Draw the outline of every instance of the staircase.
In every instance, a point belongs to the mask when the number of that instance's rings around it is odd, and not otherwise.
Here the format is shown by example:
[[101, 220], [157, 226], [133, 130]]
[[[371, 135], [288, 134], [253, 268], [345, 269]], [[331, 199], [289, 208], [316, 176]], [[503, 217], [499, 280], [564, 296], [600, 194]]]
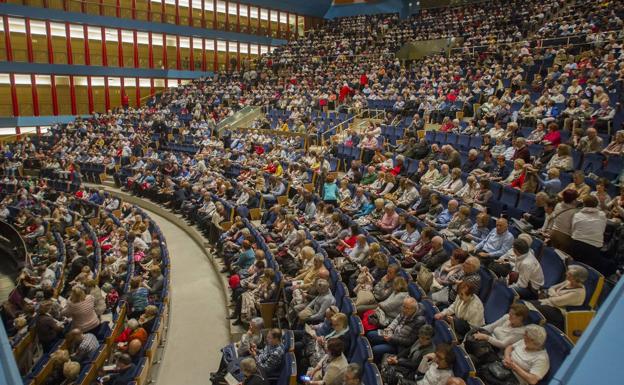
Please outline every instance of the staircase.
[[217, 132], [219, 132], [226, 127], [231, 127], [235, 128], [240, 127], [249, 127], [254, 120], [263, 115], [261, 107], [247, 106], [242, 109], [236, 112], [231, 116], [228, 117], [217, 124]]

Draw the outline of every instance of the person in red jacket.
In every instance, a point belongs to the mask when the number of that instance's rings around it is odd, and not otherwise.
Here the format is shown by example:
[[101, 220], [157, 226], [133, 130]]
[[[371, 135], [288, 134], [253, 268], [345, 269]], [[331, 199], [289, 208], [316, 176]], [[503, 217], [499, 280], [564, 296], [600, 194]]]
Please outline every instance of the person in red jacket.
[[360, 82], [361, 88], [364, 88], [368, 83], [368, 78], [366, 73], [363, 73], [360, 77]]

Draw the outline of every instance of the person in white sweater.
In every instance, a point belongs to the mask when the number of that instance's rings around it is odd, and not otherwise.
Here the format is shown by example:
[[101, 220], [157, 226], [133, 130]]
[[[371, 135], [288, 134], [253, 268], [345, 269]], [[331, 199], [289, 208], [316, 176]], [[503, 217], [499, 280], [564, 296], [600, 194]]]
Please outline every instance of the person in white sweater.
[[504, 353], [503, 364], [506, 368], [510, 369], [516, 378], [519, 385], [535, 384], [545, 377], [550, 367], [549, 357], [544, 345], [547, 335], [546, 331], [543, 327], [536, 325], [528, 325], [523, 339], [507, 347]]
[[615, 272], [616, 266], [615, 262], [609, 258], [605, 258], [601, 249], [604, 243], [604, 233], [606, 228], [607, 222], [606, 214], [598, 207], [599, 203], [595, 196], [590, 195], [583, 198], [583, 208], [573, 215], [571, 229], [572, 247], [570, 253], [574, 260], [587, 264], [599, 271], [606, 276], [608, 276]]
[[586, 290], [584, 284], [588, 277], [588, 270], [579, 265], [570, 265], [564, 281], [549, 288], [546, 292], [541, 292], [539, 300], [530, 302], [543, 314], [547, 321], [557, 327], [561, 330], [565, 331], [565, 317], [566, 307], [571, 306], [580, 306], [585, 302], [586, 296]]
[[485, 324], [484, 317], [484, 308], [480, 299], [475, 293], [475, 287], [467, 282], [461, 282], [457, 288], [458, 295], [455, 301], [447, 308], [435, 315], [435, 320], [440, 320], [444, 319], [451, 325], [453, 325], [459, 341], [461, 341], [471, 328], [477, 328], [481, 327]]
[[446, 384], [447, 380], [453, 376], [453, 365], [455, 360], [455, 356], [451, 345], [442, 343], [437, 345], [434, 353], [430, 353], [424, 356], [417, 370], [425, 375], [415, 383], [418, 385], [437, 385]]

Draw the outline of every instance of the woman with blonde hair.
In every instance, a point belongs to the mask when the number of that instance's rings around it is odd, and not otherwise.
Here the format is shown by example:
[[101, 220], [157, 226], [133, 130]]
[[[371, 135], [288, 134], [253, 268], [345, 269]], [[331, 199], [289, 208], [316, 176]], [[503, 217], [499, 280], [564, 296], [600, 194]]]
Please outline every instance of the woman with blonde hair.
[[87, 295], [83, 289], [77, 286], [75, 286], [72, 290], [69, 298], [62, 312], [63, 315], [72, 319], [71, 329], [79, 329], [84, 333], [94, 332], [100, 326], [100, 321], [95, 308], [95, 298], [91, 295]]
[[573, 170], [573, 159], [571, 153], [572, 150], [570, 146], [566, 144], [560, 144], [557, 149], [556, 153], [550, 160], [546, 165], [546, 169], [554, 168], [558, 168], [561, 172], [565, 172]]
[[508, 185], [512, 183], [514, 181], [519, 178], [524, 171], [524, 167], [525, 163], [523, 159], [516, 159], [513, 163], [513, 169], [510, 173], [507, 178], [502, 181], [502, 183]]
[[70, 356], [68, 350], [64, 349], [59, 349], [50, 354], [50, 363], [52, 368], [49, 374], [46, 376], [44, 384], [49, 385], [58, 384], [62, 382], [64, 378], [63, 372], [64, 364], [70, 361]]

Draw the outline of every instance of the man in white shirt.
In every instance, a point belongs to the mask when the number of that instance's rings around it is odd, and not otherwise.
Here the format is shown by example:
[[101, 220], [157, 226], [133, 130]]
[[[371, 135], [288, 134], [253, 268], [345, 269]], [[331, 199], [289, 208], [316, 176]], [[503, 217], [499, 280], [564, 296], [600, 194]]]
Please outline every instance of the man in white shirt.
[[544, 285], [544, 275], [540, 264], [530, 247], [524, 239], [516, 239], [513, 243], [513, 251], [516, 256], [516, 261], [514, 270], [517, 274], [517, 281], [510, 287], [516, 290], [522, 299], [536, 299], [537, 291]]
[[615, 270], [615, 265], [613, 260], [604, 257], [601, 249], [604, 242], [604, 234], [607, 222], [606, 215], [598, 206], [598, 200], [595, 196], [589, 195], [583, 199], [583, 204], [584, 208], [574, 214], [572, 218], [571, 234], [572, 244], [570, 252], [574, 260], [588, 264], [606, 275], [612, 274]]

